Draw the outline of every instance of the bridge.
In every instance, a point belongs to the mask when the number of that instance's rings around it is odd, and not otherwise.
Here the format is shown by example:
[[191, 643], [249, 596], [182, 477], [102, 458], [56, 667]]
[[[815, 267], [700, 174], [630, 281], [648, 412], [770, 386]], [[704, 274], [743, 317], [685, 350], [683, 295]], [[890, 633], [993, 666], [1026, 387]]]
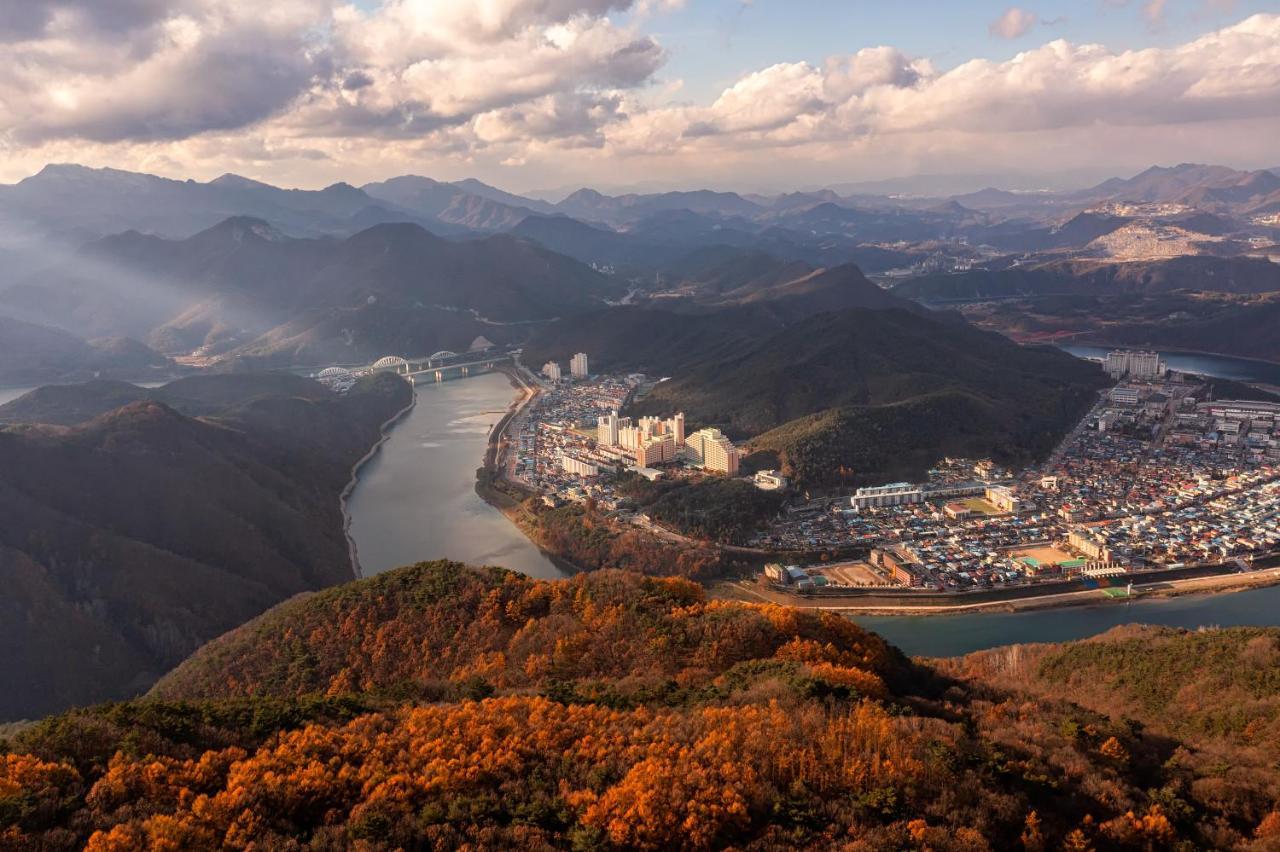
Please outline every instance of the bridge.
[[356, 373], [391, 372], [404, 376], [413, 384], [445, 381], [493, 371], [501, 364], [514, 363], [514, 352], [476, 352], [460, 354], [449, 351], [439, 351], [429, 356], [412, 358], [390, 355], [379, 359], [365, 369], [352, 371]]

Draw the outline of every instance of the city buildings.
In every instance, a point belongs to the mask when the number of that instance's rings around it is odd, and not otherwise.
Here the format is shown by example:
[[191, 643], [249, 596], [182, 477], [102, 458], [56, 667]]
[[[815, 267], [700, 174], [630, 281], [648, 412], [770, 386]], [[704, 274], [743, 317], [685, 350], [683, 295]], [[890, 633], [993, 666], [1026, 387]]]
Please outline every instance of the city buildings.
[[[614, 447], [619, 445], [619, 434], [621, 426], [621, 419], [615, 410], [598, 418], [597, 437], [597, 445], [604, 447]], [[628, 426], [631, 418], [627, 419]]]
[[880, 486], [859, 488], [851, 498], [851, 505], [857, 509], [905, 505], [922, 502], [924, 498], [922, 489], [905, 482], [900, 482]]
[[641, 439], [640, 443], [631, 450], [637, 467], [652, 467], [659, 464], [667, 464], [676, 460], [676, 447], [673, 434], [663, 434], [648, 437]]
[[1104, 369], [1113, 379], [1129, 378], [1141, 380], [1154, 380], [1163, 376], [1168, 370], [1157, 352], [1148, 351], [1116, 350], [1108, 353], [1103, 363]]
[[985, 489], [985, 499], [999, 511], [1010, 514], [1017, 514], [1022, 508], [1022, 500], [1016, 496], [1012, 489], [1006, 486], [990, 486]]
[[570, 370], [572, 378], [577, 379], [585, 379], [589, 376], [588, 365], [588, 357], [586, 353], [577, 353], [570, 359]]
[[543, 375], [549, 380], [554, 383], [560, 381], [562, 377], [562, 372], [558, 363], [550, 361], [543, 366], [542, 371]]
[[739, 452], [732, 442], [718, 429], [708, 428], [694, 432], [686, 438], [685, 458], [706, 470], [736, 476], [739, 469]]
[[599, 467], [595, 464], [562, 453], [560, 458], [562, 468], [565, 472], [575, 476], [584, 477], [595, 476], [599, 471]]

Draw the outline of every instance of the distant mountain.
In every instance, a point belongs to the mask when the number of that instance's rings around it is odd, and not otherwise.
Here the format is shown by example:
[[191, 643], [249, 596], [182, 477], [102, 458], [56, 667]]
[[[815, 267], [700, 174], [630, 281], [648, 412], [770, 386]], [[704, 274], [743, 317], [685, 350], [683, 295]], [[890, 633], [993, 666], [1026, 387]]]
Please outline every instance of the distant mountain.
[[[89, 334], [132, 334], [166, 352], [217, 355], [252, 345], [282, 326], [302, 324], [314, 332], [308, 342], [313, 354], [342, 355], [349, 361], [378, 356], [405, 342], [398, 321], [387, 331], [386, 312], [449, 315], [479, 336], [482, 324], [497, 329], [489, 337], [495, 341], [506, 324], [548, 319], [586, 310], [623, 295], [624, 286], [573, 260], [528, 241], [501, 234], [470, 241], [449, 241], [410, 223], [379, 224], [344, 240], [289, 238], [262, 220], [238, 217], [180, 241], [129, 232], [92, 243], [68, 259], [0, 293], [0, 306]], [[282, 343], [281, 358], [298, 357], [297, 346]]]
[[1173, 167], [1153, 167], [1129, 179], [1112, 179], [1080, 194], [1087, 197], [1129, 201], [1181, 203], [1212, 211], [1229, 210], [1252, 212], [1280, 202], [1280, 176], [1269, 170], [1245, 171], [1219, 166], [1184, 163]]
[[12, 186], [0, 186], [0, 214], [37, 225], [50, 235], [84, 239], [131, 229], [173, 237], [186, 237], [232, 216], [250, 216], [267, 220], [286, 232], [300, 236], [350, 232], [349, 218], [378, 203], [374, 198], [343, 182], [320, 190], [283, 189], [235, 175], [225, 175], [210, 182], [182, 181], [107, 168], [93, 169], [76, 165], [52, 165]]
[[[409, 402], [411, 390], [403, 381], [386, 374], [365, 379], [344, 398], [296, 376], [189, 378], [155, 392], [109, 383], [56, 389], [0, 407], [0, 421], [16, 413], [23, 422], [55, 420], [68, 425], [0, 427], [0, 586], [0, 719], [30, 717], [83, 703], [134, 696], [202, 643], [291, 595], [350, 579], [352, 571], [337, 498], [354, 462], [377, 440], [380, 424]], [[200, 419], [179, 412], [177, 406], [211, 412]]]
[[928, 303], [1023, 295], [1129, 293], [1160, 293], [1184, 290], [1245, 294], [1280, 290], [1280, 266], [1265, 259], [1249, 257], [1184, 256], [1170, 259], [1119, 263], [1089, 260], [1059, 260], [995, 270], [973, 270], [951, 274], [921, 276], [904, 281], [893, 288], [894, 294]]
[[471, 195], [490, 200], [509, 207], [529, 209], [541, 213], [554, 213], [555, 206], [542, 200], [510, 193], [487, 184], [473, 178], [468, 178], [459, 181], [453, 182], [453, 186]]
[[709, 304], [720, 306], [745, 305], [766, 308], [785, 321], [792, 321], [825, 312], [859, 308], [879, 310], [893, 308], [911, 309], [911, 305], [868, 280], [855, 265], [847, 264], [830, 269], [802, 269], [793, 264], [774, 271], [772, 276], [755, 280], [708, 300]]
[[581, 189], [555, 205], [557, 211], [576, 218], [615, 225], [631, 222], [659, 213], [680, 211], [721, 216], [743, 216], [761, 212], [761, 206], [746, 199], [736, 193], [705, 190], [651, 194], [630, 194], [618, 196], [607, 196], [590, 189]]
[[374, 198], [400, 209], [409, 211], [429, 221], [436, 221], [477, 231], [497, 231], [513, 227], [536, 210], [546, 212], [549, 205], [529, 200], [528, 204], [518, 203], [526, 200], [507, 194], [476, 181], [467, 182], [467, 186], [481, 191], [473, 192], [459, 184], [446, 183], [419, 176], [402, 176], [376, 183], [367, 184], [361, 189]]
[[168, 377], [177, 370], [176, 365], [167, 358], [135, 340], [119, 337], [87, 341], [60, 330], [0, 316], [0, 386], [37, 384], [47, 382], [81, 381], [95, 376], [132, 378], [139, 380]]

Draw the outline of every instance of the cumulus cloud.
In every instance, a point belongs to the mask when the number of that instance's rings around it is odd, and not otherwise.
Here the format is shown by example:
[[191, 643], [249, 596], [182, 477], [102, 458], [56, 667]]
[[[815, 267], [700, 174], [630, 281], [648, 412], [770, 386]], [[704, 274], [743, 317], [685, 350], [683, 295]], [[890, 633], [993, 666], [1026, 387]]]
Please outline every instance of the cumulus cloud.
[[1022, 36], [1029, 32], [1035, 25], [1037, 21], [1036, 15], [1019, 7], [1009, 7], [1003, 14], [989, 25], [989, 31], [992, 35], [1007, 39], [1014, 39]]
[[[681, 126], [686, 139], [739, 136], [753, 142], [773, 140], [779, 144], [830, 142], [864, 136], [953, 131], [990, 134], [1027, 132], [1101, 125], [1115, 127], [1188, 123], [1280, 116], [1280, 15], [1260, 15], [1177, 47], [1115, 52], [1100, 45], [1076, 45], [1059, 39], [1003, 62], [972, 60], [940, 74], [931, 65], [886, 48], [868, 49], [847, 57], [831, 59], [821, 68], [805, 63], [778, 65], [747, 75], [731, 86], [710, 106], [630, 115], [629, 121]], [[619, 138], [636, 137], [634, 128]]]
[[279, 0], [253, 8], [238, 0], [64, 0], [0, 20], [5, 52], [19, 61], [0, 64], [0, 144], [8, 163], [85, 159], [127, 165], [206, 163], [214, 175], [241, 163], [270, 164], [271, 175], [385, 176], [417, 163], [443, 163], [450, 169], [600, 170], [610, 175], [624, 162], [641, 163], [653, 173], [782, 164], [787, 151], [804, 150], [803, 161], [819, 169], [857, 157], [914, 158], [901, 168], [945, 168], [966, 158], [1043, 160], [1116, 151], [1137, 139], [1189, 157], [1201, 142], [1240, 152], [1260, 138], [1236, 128], [1280, 130], [1280, 15], [1261, 14], [1178, 45], [1134, 51], [1054, 40], [1002, 61], [975, 59], [944, 70], [892, 46], [869, 47], [814, 62], [781, 62], [744, 73], [706, 103], [675, 103], [679, 82], [659, 80], [667, 51], [641, 25], [671, 3], [624, 0], [391, 0], [372, 10], [321, 0]]
[[57, 138], [78, 138], [99, 141], [182, 138], [205, 131], [241, 127], [271, 115], [293, 101], [310, 83], [324, 57], [308, 32], [320, 7], [310, 0], [283, 0], [260, 9], [224, 0], [189, 0], [167, 4], [149, 0], [63, 0], [44, 7], [42, 19], [7, 29], [6, 62], [0, 65], [0, 124], [18, 144]]

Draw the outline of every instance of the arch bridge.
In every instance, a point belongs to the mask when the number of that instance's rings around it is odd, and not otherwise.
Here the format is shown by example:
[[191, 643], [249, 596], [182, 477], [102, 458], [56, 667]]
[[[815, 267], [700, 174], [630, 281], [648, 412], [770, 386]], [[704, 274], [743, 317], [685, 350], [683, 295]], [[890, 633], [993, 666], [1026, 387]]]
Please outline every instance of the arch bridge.
[[367, 372], [389, 371], [404, 376], [414, 384], [446, 381], [492, 371], [500, 364], [513, 363], [513, 355], [505, 352], [477, 352], [461, 354], [443, 350], [426, 357], [407, 358], [390, 354], [379, 359], [368, 368]]

